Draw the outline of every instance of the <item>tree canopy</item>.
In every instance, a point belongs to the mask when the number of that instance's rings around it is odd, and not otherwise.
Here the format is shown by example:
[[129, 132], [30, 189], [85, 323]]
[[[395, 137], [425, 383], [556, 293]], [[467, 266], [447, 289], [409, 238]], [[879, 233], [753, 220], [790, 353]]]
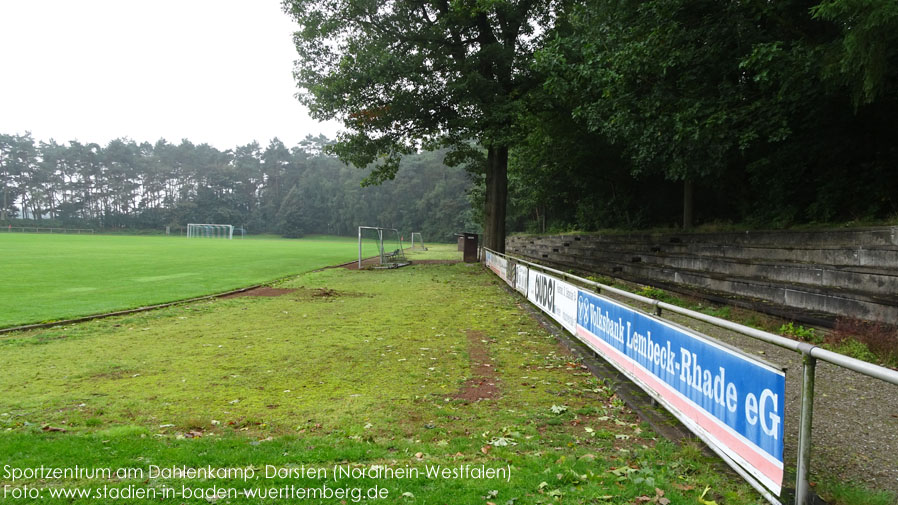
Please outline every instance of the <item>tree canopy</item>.
[[[344, 160], [361, 167], [375, 165], [368, 182], [376, 183], [394, 177], [400, 157], [422, 148], [448, 147], [453, 150], [452, 162], [478, 161], [485, 180], [484, 224], [486, 246], [504, 251], [508, 152], [518, 135], [517, 122], [524, 94], [541, 83], [534, 75], [531, 61], [545, 34], [551, 30], [562, 3], [558, 0], [470, 0], [466, 1], [432, 0], [285, 0], [284, 6], [299, 25], [295, 40], [299, 56], [295, 73], [300, 92], [299, 97], [317, 119], [341, 119], [347, 129], [331, 149]], [[485, 159], [474, 145], [486, 151]]]
[[[695, 184], [698, 218], [702, 221], [734, 221], [766, 226], [842, 220], [889, 218], [898, 214], [898, 202], [891, 196], [898, 184], [894, 167], [898, 159], [894, 134], [898, 109], [898, 43], [898, 6], [890, 0], [838, 1], [725, 2], [681, 0], [611, 1], [580, 2], [568, 11], [536, 57], [535, 67], [545, 81], [527, 109], [532, 129], [514, 157], [513, 178], [525, 180], [563, 173], [570, 184], [540, 198], [553, 204], [540, 214], [554, 214], [556, 228], [580, 228], [670, 225], [684, 180]], [[545, 189], [527, 184], [512, 200], [532, 199]], [[596, 205], [579, 201], [585, 190], [590, 191]], [[523, 226], [546, 228], [545, 224], [531, 222]], [[558, 146], [565, 146], [566, 157], [559, 157]], [[615, 209], [601, 203], [614, 201]]]

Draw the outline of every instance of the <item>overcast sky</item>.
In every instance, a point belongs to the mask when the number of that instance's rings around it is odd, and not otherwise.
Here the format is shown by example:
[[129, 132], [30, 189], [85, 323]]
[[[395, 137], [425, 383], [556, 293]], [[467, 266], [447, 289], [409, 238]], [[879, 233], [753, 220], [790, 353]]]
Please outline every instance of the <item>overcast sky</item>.
[[152, 143], [162, 137], [176, 144], [183, 138], [225, 149], [257, 140], [264, 146], [275, 135], [290, 147], [309, 134], [335, 136], [337, 123], [321, 124], [309, 118], [306, 110], [293, 98], [296, 91], [291, 72], [296, 53], [291, 40], [293, 25], [276, 0], [0, 0], [0, 133], [32, 133], [35, 139], [105, 143], [119, 136]]

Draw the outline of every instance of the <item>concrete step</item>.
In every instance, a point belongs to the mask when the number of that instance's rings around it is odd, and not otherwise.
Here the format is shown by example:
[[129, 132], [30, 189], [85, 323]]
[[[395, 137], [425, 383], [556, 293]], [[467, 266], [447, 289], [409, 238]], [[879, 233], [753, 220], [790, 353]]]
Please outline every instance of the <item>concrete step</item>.
[[584, 270], [642, 283], [653, 284], [661, 283], [688, 286], [698, 289], [757, 299], [798, 309], [871, 320], [888, 321], [898, 321], [898, 296], [895, 292], [885, 295], [876, 295], [860, 289], [838, 288], [793, 282], [775, 281], [757, 277], [745, 277], [729, 273], [725, 274], [685, 268], [679, 268], [645, 262], [623, 262], [612, 259], [599, 261], [592, 257], [585, 256], [556, 254], [552, 257], [530, 256], [538, 262], [555, 264], [563, 269]]
[[510, 253], [523, 255], [543, 263], [550, 262], [561, 266], [656, 285], [674, 286], [764, 301], [783, 310], [807, 311], [893, 323], [898, 320], [898, 226], [848, 230], [764, 231], [729, 233], [649, 233], [564, 235], [537, 237], [517, 236], [509, 238], [507, 248]]
[[666, 232], [662, 233], [566, 234], [550, 236], [535, 236], [519, 235], [510, 238], [536, 242], [548, 240], [573, 243], [577, 242], [643, 244], [704, 244], [717, 245], [724, 244], [757, 247], [796, 248], [851, 248], [862, 244], [867, 247], [898, 247], [898, 226], [886, 226], [884, 227], [856, 228], [841, 230], [785, 230], [703, 233]]
[[672, 256], [702, 256], [717, 258], [752, 260], [786, 263], [819, 264], [838, 266], [861, 266], [893, 270], [898, 268], [898, 246], [871, 246], [867, 244], [862, 245], [819, 247], [810, 246], [800, 247], [780, 247], [703, 243], [625, 242], [612, 241], [602, 242], [583, 240], [574, 242], [566, 237], [546, 237], [539, 241], [512, 237], [508, 242], [508, 249], [532, 247], [538, 248], [545, 252], [580, 251], [585, 253], [614, 252], [630, 255], [660, 253]]
[[659, 253], [637, 253], [633, 251], [612, 251], [596, 250], [588, 251], [531, 246], [526, 248], [509, 248], [511, 253], [518, 251], [532, 257], [582, 265], [600, 262], [629, 263], [646, 263], [681, 270], [688, 270], [720, 275], [756, 279], [774, 283], [800, 284], [828, 289], [856, 289], [862, 285], [865, 293], [877, 295], [890, 295], [898, 293], [898, 270], [891, 268], [792, 263], [684, 255], [671, 256]]

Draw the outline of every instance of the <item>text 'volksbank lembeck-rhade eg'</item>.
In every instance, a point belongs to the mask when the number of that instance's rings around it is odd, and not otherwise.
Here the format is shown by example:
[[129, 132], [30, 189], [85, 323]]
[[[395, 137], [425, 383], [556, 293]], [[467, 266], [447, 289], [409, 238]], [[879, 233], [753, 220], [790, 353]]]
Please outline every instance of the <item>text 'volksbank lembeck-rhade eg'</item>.
[[[747, 435], [760, 430], [757, 434], [775, 441], [771, 444], [758, 443], [767, 450], [782, 444], [779, 438], [783, 400], [773, 387], [759, 387], [742, 362], [726, 352], [715, 352], [715, 346], [709, 343], [690, 340], [677, 345], [678, 333], [657, 321], [649, 319], [635, 321], [613, 314], [616, 306], [595, 303], [593, 297], [581, 294], [578, 298], [578, 324], [632, 358], [655, 375], [728, 424]], [[703, 366], [700, 356], [709, 357], [713, 355], [716, 371]], [[660, 338], [653, 338], [653, 328], [656, 336], [660, 334]]]
[[[705, 409], [717, 414], [723, 409], [734, 415], [739, 407], [739, 391], [735, 382], [727, 380], [727, 368], [719, 365], [714, 371], [701, 366], [698, 354], [686, 347], [674, 348], [670, 338], [662, 339], [663, 344], [653, 339], [651, 329], [640, 330], [634, 327], [634, 322], [621, 316], [612, 319], [609, 306], [604, 312], [600, 306], [590, 303], [589, 297], [580, 296], [578, 300], [578, 322], [595, 334], [601, 336], [632, 357], [670, 383], [672, 378], [676, 378], [679, 383], [678, 390], [691, 389], [693, 393], [686, 395], [695, 401], [697, 394], [705, 397], [699, 402]], [[748, 426], [758, 426], [765, 435], [777, 441], [781, 416], [779, 395], [767, 387], [758, 392], [746, 392], [744, 396], [744, 416]], [[537, 303], [551, 314], [556, 313], [556, 282], [551, 277], [536, 275], [533, 289]]]

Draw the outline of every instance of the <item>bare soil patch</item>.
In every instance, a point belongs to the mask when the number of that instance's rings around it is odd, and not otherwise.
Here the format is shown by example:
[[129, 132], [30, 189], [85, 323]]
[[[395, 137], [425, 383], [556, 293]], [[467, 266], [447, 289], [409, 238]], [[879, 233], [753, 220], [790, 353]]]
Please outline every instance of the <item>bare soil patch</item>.
[[275, 297], [284, 295], [296, 291], [293, 289], [275, 288], [264, 286], [240, 292], [227, 295], [221, 298], [226, 298], [249, 297], [253, 296], [258, 297]]
[[314, 297], [329, 298], [333, 297], [340, 296], [340, 293], [335, 290], [324, 287], [325, 288], [316, 288], [312, 290], [312, 296]]
[[471, 402], [498, 397], [500, 392], [498, 375], [492, 363], [487, 344], [483, 341], [485, 336], [483, 331], [467, 330], [468, 342], [468, 351], [471, 362], [473, 377], [467, 380], [459, 391], [453, 397], [466, 402]]
[[[363, 269], [379, 265], [380, 260], [379, 256], [363, 259], [361, 268]], [[345, 268], [351, 270], [359, 270], [359, 263], [356, 259], [354, 261], [340, 265], [335, 266]]]

